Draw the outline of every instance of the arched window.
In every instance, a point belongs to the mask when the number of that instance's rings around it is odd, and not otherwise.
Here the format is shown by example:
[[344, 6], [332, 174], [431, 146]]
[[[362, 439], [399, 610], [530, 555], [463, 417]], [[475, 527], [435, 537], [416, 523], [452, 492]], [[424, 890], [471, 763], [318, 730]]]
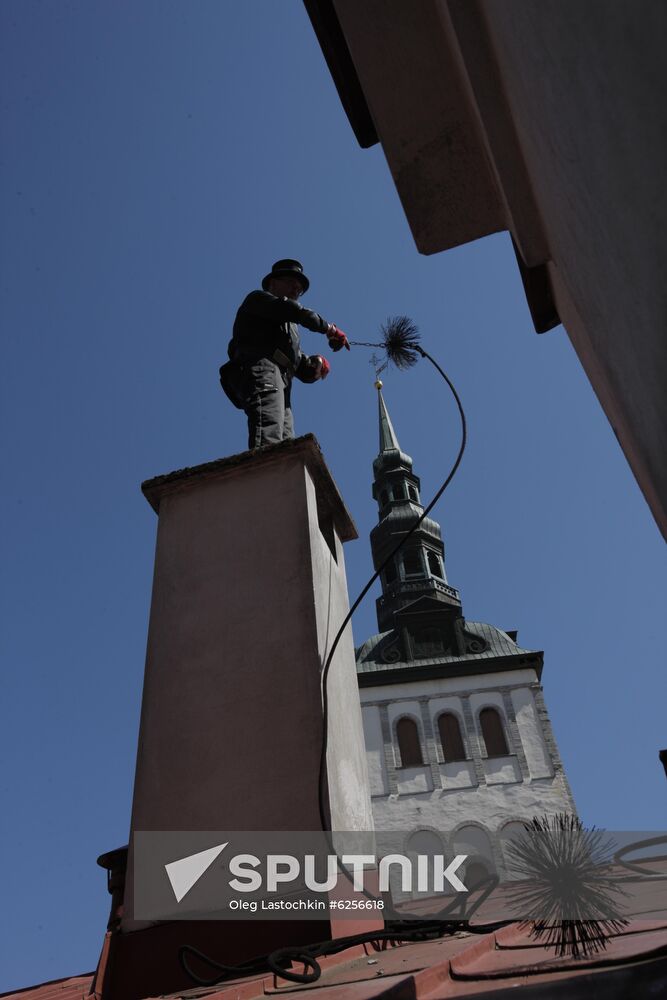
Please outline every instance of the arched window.
[[467, 855], [464, 874], [460, 876], [467, 889], [472, 892], [480, 880], [495, 871], [491, 842], [488, 832], [476, 824], [467, 824], [457, 830], [453, 836], [453, 853]]
[[512, 878], [518, 878], [525, 877], [521, 870], [521, 855], [516, 853], [516, 847], [517, 841], [523, 841], [525, 845], [528, 835], [525, 823], [520, 821], [513, 821], [504, 825], [500, 832], [500, 841], [504, 855], [506, 872]]
[[418, 549], [408, 549], [403, 555], [404, 574], [406, 578], [423, 577], [423, 567], [420, 553]]
[[432, 574], [440, 578], [444, 578], [440, 558], [438, 554], [428, 549], [427, 556], [429, 569]]
[[396, 733], [402, 767], [423, 766], [423, 760], [420, 743], [418, 726], [411, 718], [403, 717], [398, 722], [396, 728]]
[[473, 891], [489, 876], [489, 869], [483, 862], [477, 861], [472, 861], [467, 864], [463, 878], [464, 883], [468, 891]]
[[417, 503], [419, 502], [418, 492], [415, 486], [409, 483], [408, 490], [409, 496], [411, 500]]
[[392, 488], [392, 496], [395, 501], [404, 500], [405, 498], [405, 492], [402, 484], [394, 484]]
[[480, 713], [479, 720], [486, 751], [487, 757], [507, 756], [509, 752], [500, 716], [497, 710], [493, 708], [484, 708]]
[[438, 725], [443, 757], [445, 762], [456, 761], [461, 761], [466, 759], [465, 751], [458, 719], [453, 713], [442, 713], [438, 719]]
[[432, 856], [444, 853], [445, 846], [440, 836], [436, 833], [427, 829], [416, 829], [409, 837], [406, 844], [406, 851], [411, 854]]

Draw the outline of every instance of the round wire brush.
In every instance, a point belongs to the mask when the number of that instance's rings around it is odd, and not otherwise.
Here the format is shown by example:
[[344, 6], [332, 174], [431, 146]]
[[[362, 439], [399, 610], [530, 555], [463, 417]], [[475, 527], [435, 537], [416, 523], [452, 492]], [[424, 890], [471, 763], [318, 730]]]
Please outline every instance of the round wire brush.
[[400, 370], [405, 370], [415, 365], [418, 359], [420, 338], [418, 328], [407, 316], [389, 317], [386, 322], [381, 326], [382, 344], [389, 360]]
[[383, 341], [374, 343], [349, 341], [354, 346], [361, 346], [381, 348], [386, 352], [387, 359], [400, 370], [405, 370], [416, 364], [419, 356], [424, 354], [419, 344], [420, 335], [416, 325], [408, 316], [395, 316], [387, 319], [380, 329]]
[[509, 871], [514, 880], [508, 883], [507, 900], [522, 925], [538, 943], [554, 948], [558, 956], [584, 957], [605, 950], [608, 938], [621, 931], [628, 922], [622, 917], [623, 901], [626, 894], [613, 867], [613, 841], [596, 828], [587, 830], [576, 815], [560, 813], [553, 816], [536, 817], [524, 825], [525, 832], [506, 844]]

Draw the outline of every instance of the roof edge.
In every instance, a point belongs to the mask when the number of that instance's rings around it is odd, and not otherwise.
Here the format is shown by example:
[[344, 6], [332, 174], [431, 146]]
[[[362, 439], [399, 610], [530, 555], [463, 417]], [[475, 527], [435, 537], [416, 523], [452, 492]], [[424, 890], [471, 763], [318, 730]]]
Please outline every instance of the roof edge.
[[318, 442], [313, 434], [307, 434], [300, 437], [175, 471], [142, 482], [141, 489], [153, 510], [159, 515], [161, 501], [164, 497], [186, 491], [206, 481], [219, 480], [231, 475], [242, 474], [261, 465], [266, 465], [292, 458], [300, 458], [310, 473], [316, 486], [318, 511], [329, 511], [342, 542], [358, 538], [355, 525], [326, 463]]
[[543, 653], [533, 652], [532, 656], [537, 656], [537, 663], [517, 663], [517, 655], [483, 659], [470, 659], [418, 665], [414, 664], [375, 671], [357, 673], [358, 687], [363, 688], [399, 684], [407, 682], [469, 676], [487, 673], [500, 673], [516, 669], [533, 670], [540, 682], [543, 670]]
[[310, 20], [342, 105], [359, 144], [364, 149], [379, 143], [379, 138], [364, 93], [332, 0], [303, 0], [304, 6]]

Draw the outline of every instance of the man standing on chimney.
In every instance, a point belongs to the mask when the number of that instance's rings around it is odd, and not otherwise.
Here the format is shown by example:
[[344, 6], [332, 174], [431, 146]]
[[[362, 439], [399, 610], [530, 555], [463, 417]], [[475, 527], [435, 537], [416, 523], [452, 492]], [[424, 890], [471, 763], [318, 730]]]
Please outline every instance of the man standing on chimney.
[[327, 360], [320, 355], [305, 356], [301, 350], [297, 324], [325, 335], [332, 350], [350, 349], [346, 334], [318, 314], [300, 305], [297, 299], [308, 290], [310, 283], [299, 260], [283, 259], [276, 262], [262, 281], [262, 288], [249, 293], [238, 310], [228, 351], [230, 361], [220, 369], [221, 385], [235, 406], [244, 410], [248, 419], [249, 437], [248, 448], [253, 449], [294, 437], [290, 395], [293, 376], [306, 383], [323, 380], [331, 370]]

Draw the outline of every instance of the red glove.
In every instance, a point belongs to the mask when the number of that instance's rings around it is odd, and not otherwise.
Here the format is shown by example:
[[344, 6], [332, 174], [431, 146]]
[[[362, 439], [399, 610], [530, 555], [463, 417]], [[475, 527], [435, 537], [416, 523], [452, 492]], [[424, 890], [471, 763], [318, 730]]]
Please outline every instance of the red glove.
[[344, 347], [349, 351], [350, 349], [350, 345], [346, 336], [342, 330], [331, 324], [327, 333], [329, 346], [335, 353]]
[[302, 356], [295, 374], [298, 379], [305, 383], [311, 384], [319, 380], [326, 378], [330, 371], [330, 366], [326, 359], [319, 355]]

